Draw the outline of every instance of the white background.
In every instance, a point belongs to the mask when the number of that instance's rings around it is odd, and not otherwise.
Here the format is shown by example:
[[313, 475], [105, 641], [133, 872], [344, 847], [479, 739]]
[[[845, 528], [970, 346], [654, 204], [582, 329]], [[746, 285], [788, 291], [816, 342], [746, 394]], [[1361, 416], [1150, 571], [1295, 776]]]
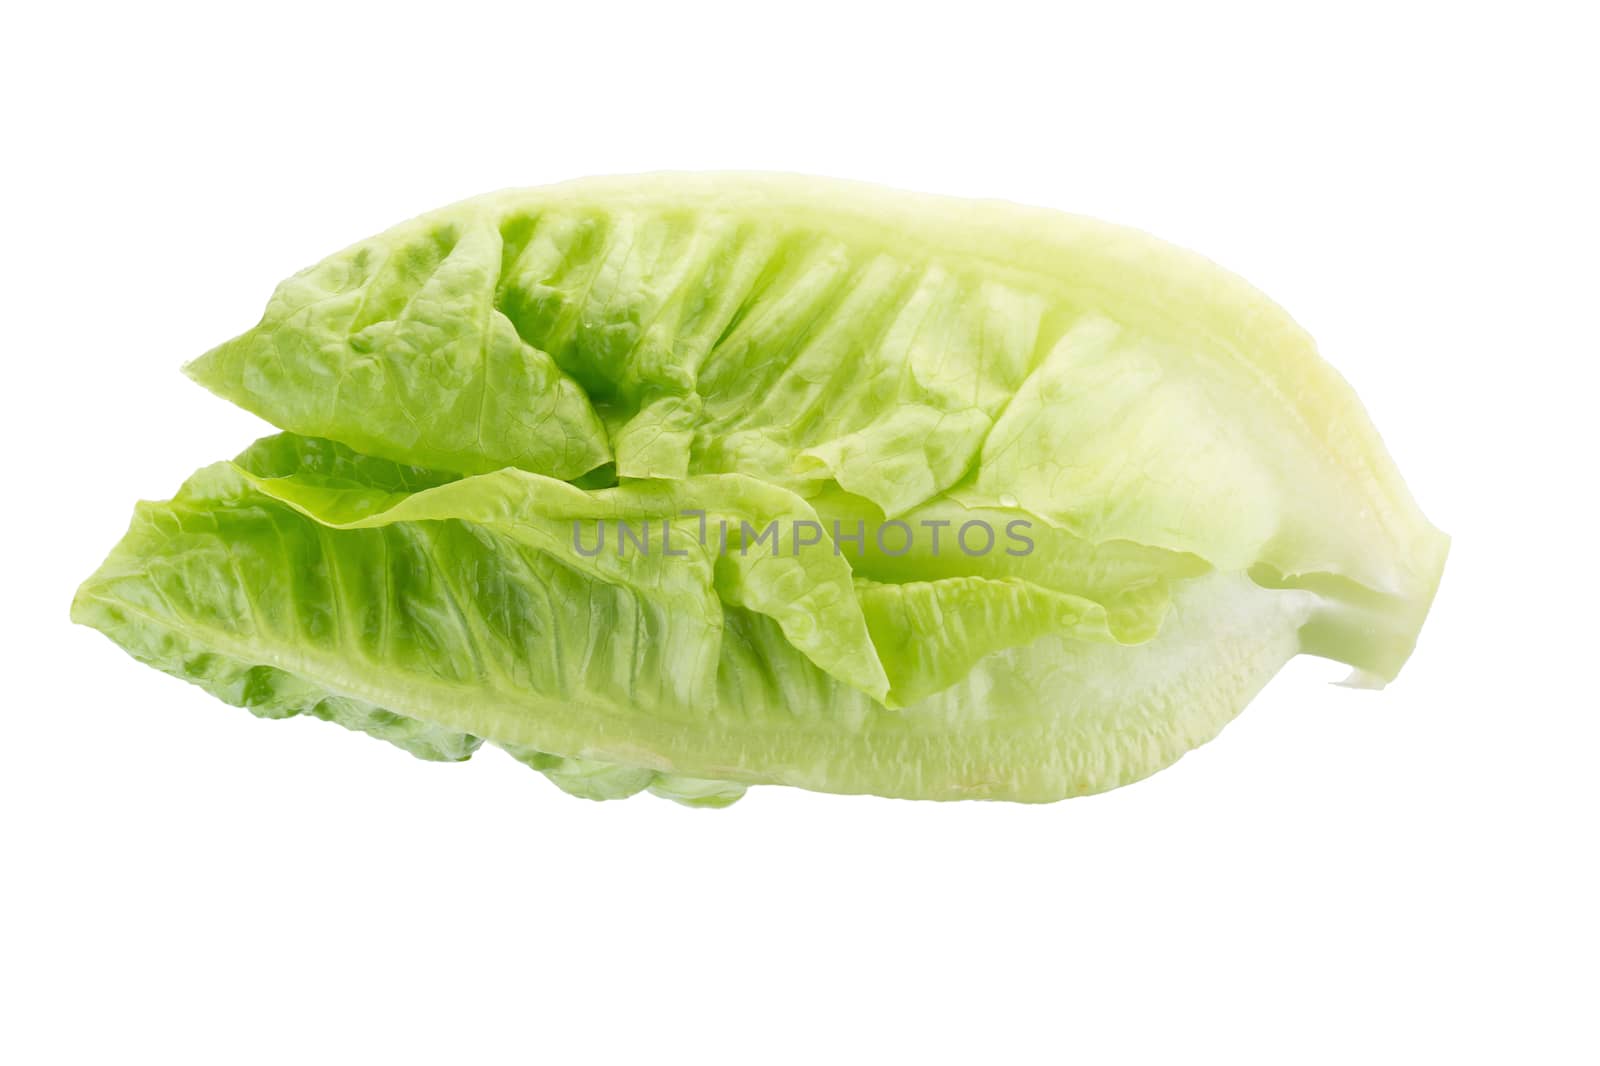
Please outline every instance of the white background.
[[[199, 7], [28, 5], [4, 16], [4, 323], [3, 730], [0, 734], [0, 1060], [11, 1062], [1011, 1061], [1590, 1062], [1597, 1061], [1596, 626], [1597, 85], [1593, 29], [1552, 7], [1262, 6], [915, 7], [476, 4], [454, 1], [418, 9], [284, 4]], [[137, 664], [66, 616], [71, 592], [121, 533], [135, 498], [164, 498], [193, 467], [234, 452], [266, 428], [181, 378], [179, 363], [254, 323], [275, 281], [327, 253], [421, 211], [490, 188], [613, 171], [734, 167], [806, 171], [1055, 206], [1143, 227], [1236, 269], [1291, 309], [1360, 392], [1424, 509], [1456, 542], [1432, 618], [1401, 680], [1380, 694], [1335, 688], [1332, 664], [1299, 659], [1217, 740], [1146, 783], [1050, 807], [919, 804], [763, 789], [720, 814], [644, 797], [600, 806], [572, 799], [493, 751], [463, 766], [434, 766], [319, 722], [264, 723]]]

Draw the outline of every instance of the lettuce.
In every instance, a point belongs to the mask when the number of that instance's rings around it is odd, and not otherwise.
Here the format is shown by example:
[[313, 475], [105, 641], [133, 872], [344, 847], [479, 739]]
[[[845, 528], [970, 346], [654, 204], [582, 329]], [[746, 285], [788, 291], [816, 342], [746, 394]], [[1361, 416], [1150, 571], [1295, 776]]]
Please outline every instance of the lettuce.
[[647, 790], [696, 806], [725, 806], [753, 782], [904, 797], [1048, 800], [1107, 789], [1155, 772], [1219, 731], [1292, 655], [1337, 658], [1377, 684], [1393, 678], [1410, 653], [1440, 577], [1449, 541], [1421, 516], [1354, 395], [1283, 312], [1232, 274], [1143, 234], [1051, 212], [774, 175], [656, 175], [502, 192], [448, 207], [342, 251], [280, 285], [258, 326], [189, 364], [193, 379], [286, 431], [195, 474], [169, 502], [139, 505], [129, 532], [77, 594], [72, 613], [144, 661], [267, 718], [309, 713], [388, 740], [425, 759], [461, 760], [488, 741], [580, 797], [615, 798]]

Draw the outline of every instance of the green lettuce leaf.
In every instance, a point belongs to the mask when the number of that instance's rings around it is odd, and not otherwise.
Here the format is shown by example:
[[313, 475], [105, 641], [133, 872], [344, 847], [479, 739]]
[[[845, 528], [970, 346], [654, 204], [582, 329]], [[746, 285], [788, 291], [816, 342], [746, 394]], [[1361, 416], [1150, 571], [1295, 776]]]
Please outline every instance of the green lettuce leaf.
[[[1265, 589], [1241, 574], [1182, 581], [1157, 637], [1141, 645], [1125, 646], [1083, 619], [1093, 602], [1006, 579], [963, 577], [895, 585], [854, 578], [833, 622], [827, 605], [810, 607], [826, 630], [842, 630], [847, 619], [886, 620], [860, 646], [892, 663], [907, 689], [905, 706], [891, 707], [784, 630], [783, 611], [754, 595], [720, 600], [715, 561], [645, 555], [584, 557], [544, 525], [553, 517], [618, 512], [618, 489], [584, 491], [517, 470], [448, 481], [319, 441], [283, 436], [200, 472], [168, 503], [140, 505], [129, 533], [74, 602], [74, 618], [101, 629], [142, 660], [270, 717], [306, 712], [374, 733], [430, 758], [463, 758], [483, 738], [505, 748], [575, 794], [604, 799], [645, 789], [703, 806], [731, 802], [743, 784], [762, 782], [905, 796], [1046, 799], [1105, 788], [1153, 771], [1217, 730], [1297, 647], [1296, 632], [1315, 608], [1311, 592]], [[935, 655], [904, 639], [906, 613], [948, 609]], [[345, 496], [331, 504], [339, 523], [319, 521], [308, 500], [337, 483], [354, 498], [385, 501], [383, 511], [356, 518]], [[743, 490], [740, 479], [717, 476], [711, 484]], [[842, 561], [828, 549], [800, 559]], [[645, 483], [650, 492], [693, 485]]]
[[1251, 287], [1206, 261], [1134, 231], [1054, 212], [899, 193], [856, 184], [768, 175], [664, 175], [586, 181], [482, 196], [424, 216], [337, 254], [280, 286], [259, 326], [190, 364], [195, 380], [285, 428], [341, 441], [375, 455], [475, 474], [509, 465], [568, 479], [610, 460], [622, 478], [735, 472], [777, 484], [813, 480], [867, 499], [892, 517], [948, 493], [980, 506], [1012, 501], [1096, 543], [1119, 539], [1196, 556], [1220, 570], [1263, 566], [1289, 583], [1343, 578], [1386, 599], [1397, 613], [1381, 647], [1331, 641], [1325, 651], [1361, 658], [1358, 667], [1388, 677], [1403, 663], [1442, 569], [1447, 542], [1419, 513], [1352, 392], [1287, 315]]

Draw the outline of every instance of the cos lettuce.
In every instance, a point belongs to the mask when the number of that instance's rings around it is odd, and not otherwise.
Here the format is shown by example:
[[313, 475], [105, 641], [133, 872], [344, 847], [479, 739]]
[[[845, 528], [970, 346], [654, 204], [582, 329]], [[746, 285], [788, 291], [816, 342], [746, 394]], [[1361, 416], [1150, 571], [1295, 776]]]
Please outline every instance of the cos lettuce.
[[[783, 176], [666, 175], [589, 181], [484, 196], [417, 219], [335, 255], [280, 285], [259, 325], [187, 367], [195, 380], [287, 431], [194, 475], [170, 502], [140, 505], [129, 533], [79, 592], [72, 612], [141, 659], [268, 718], [306, 712], [389, 740], [424, 758], [462, 760], [487, 740], [579, 795], [607, 799], [647, 789], [695, 805], [725, 805], [752, 782], [908, 797], [1048, 800], [1115, 787], [1153, 772], [1211, 737], [1297, 652], [1339, 659], [1377, 682], [1392, 678], [1409, 654], [1440, 577], [1448, 542], [1417, 510], [1354, 395], [1282, 311], [1235, 276], [1143, 234], [1057, 213]], [[950, 538], [962, 529], [1025, 531], [1026, 550], [967, 551]], [[606, 528], [654, 528], [667, 552], [605, 544]], [[773, 551], [753, 531], [813, 531], [817, 541]], [[886, 528], [948, 533], [889, 548]]]

